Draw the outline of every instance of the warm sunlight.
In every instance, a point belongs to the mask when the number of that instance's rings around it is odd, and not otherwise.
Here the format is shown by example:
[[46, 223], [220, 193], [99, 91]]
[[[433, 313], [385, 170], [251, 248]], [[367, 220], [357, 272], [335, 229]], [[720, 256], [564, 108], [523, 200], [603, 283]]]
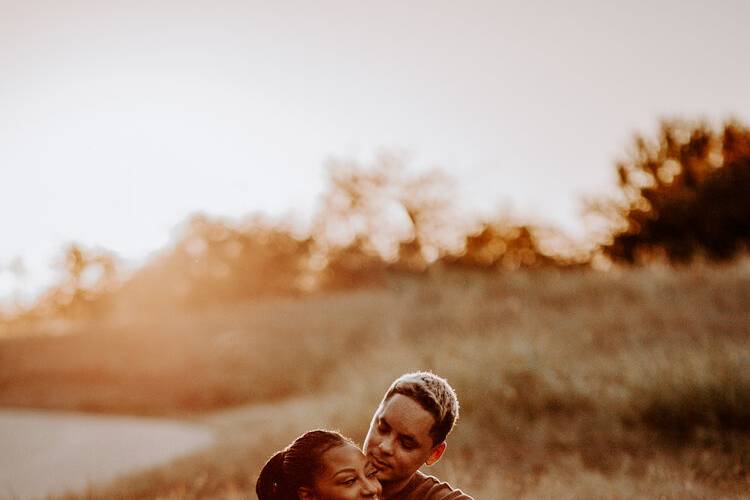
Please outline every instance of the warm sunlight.
[[[0, 62], [5, 71], [0, 91], [0, 164], [6, 174], [0, 186], [3, 237], [0, 241], [0, 270], [20, 255], [26, 272], [21, 275], [0, 271], [0, 297], [32, 294], [53, 278], [50, 266], [64, 244], [73, 241], [114, 251], [125, 260], [139, 262], [166, 244], [174, 227], [196, 210], [237, 217], [256, 211], [307, 218], [322, 187], [324, 162], [332, 156], [366, 160], [382, 149], [409, 152], [416, 168], [439, 166], [457, 179], [466, 206], [487, 213], [507, 210], [581, 234], [580, 198], [612, 184], [610, 166], [634, 128], [651, 127], [658, 116], [696, 112], [716, 119], [750, 113], [747, 95], [748, 70], [732, 61], [742, 60], [745, 33], [734, 6], [684, 5], [677, 25], [668, 21], [675, 14], [669, 5], [619, 8], [583, 1], [575, 8], [480, 2], [472, 5], [388, 2], [368, 7], [330, 0], [309, 8], [228, 1], [210, 6], [171, 1], [152, 4], [20, 3], [6, 9], [0, 21]], [[710, 57], [694, 32], [704, 32], [721, 58]], [[689, 67], [700, 58], [700, 73]]]
[[0, 0], [0, 498], [286, 500], [310, 499], [435, 500], [570, 498], [746, 498], [750, 483], [750, 67], [748, 63], [750, 2], [583, 0], [353, 1], [167, 0]]

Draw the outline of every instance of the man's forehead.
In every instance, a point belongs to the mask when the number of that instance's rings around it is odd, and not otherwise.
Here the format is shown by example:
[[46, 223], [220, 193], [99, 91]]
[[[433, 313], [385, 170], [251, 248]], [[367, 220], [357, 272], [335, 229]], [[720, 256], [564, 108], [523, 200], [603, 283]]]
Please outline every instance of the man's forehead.
[[411, 398], [400, 394], [394, 394], [387, 400], [383, 402], [377, 414], [378, 418], [385, 420], [388, 424], [399, 432], [399, 434], [407, 435], [416, 439], [428, 437], [435, 422], [434, 417], [418, 403]]

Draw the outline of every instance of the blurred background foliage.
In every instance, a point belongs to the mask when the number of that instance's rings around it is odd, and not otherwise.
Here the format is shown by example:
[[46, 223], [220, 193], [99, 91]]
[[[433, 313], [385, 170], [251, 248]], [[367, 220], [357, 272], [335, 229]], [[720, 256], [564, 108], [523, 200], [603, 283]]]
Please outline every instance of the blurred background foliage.
[[438, 170], [411, 173], [403, 156], [382, 153], [369, 165], [341, 158], [329, 161], [326, 186], [309, 228], [303, 231], [287, 221], [270, 221], [257, 214], [238, 221], [196, 213], [181, 225], [174, 244], [133, 272], [123, 273], [114, 254], [71, 244], [62, 255], [62, 280], [33, 304], [5, 316], [3, 323], [63, 317], [77, 318], [101, 315], [113, 307], [134, 309], [171, 307], [192, 308], [269, 296], [294, 296], [329, 290], [385, 285], [393, 275], [430, 273], [451, 268], [473, 269], [489, 272], [552, 267], [565, 269], [613, 264], [642, 264], [657, 261], [683, 265], [696, 259], [726, 261], [747, 252], [750, 231], [750, 129], [734, 119], [715, 129], [703, 122], [663, 121], [655, 139], [637, 135], [627, 158], [615, 166], [619, 194], [587, 201], [586, 214], [598, 220], [600, 231], [592, 231], [587, 242], [575, 242], [556, 229], [504, 219], [471, 220], [455, 204], [454, 181]]
[[685, 263], [697, 258], [726, 261], [747, 250], [750, 236], [750, 130], [737, 121], [729, 121], [717, 130], [707, 124], [682, 121], [663, 121], [655, 141], [638, 135], [629, 159], [616, 165], [621, 196], [618, 200], [608, 200], [598, 205], [601, 214], [608, 218], [615, 228], [600, 247], [604, 254], [615, 260], [630, 263], [640, 263], [659, 258], [675, 263]]

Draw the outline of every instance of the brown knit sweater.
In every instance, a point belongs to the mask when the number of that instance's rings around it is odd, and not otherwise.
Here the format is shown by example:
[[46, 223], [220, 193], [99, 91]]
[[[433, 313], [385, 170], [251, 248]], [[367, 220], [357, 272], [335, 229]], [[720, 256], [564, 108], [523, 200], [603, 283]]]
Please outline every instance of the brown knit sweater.
[[436, 478], [417, 471], [405, 488], [393, 496], [386, 497], [386, 500], [473, 500], [471, 497], [458, 490], [452, 488], [448, 483], [440, 481]]

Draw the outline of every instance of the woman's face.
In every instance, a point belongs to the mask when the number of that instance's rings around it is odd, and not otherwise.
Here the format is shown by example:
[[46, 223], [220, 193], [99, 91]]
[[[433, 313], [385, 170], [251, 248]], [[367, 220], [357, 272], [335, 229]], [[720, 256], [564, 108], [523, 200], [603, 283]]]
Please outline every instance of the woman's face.
[[337, 446], [326, 451], [321, 458], [324, 465], [323, 469], [316, 477], [311, 498], [322, 500], [336, 500], [377, 499], [382, 492], [381, 485], [375, 477], [377, 470], [367, 462], [365, 455], [354, 445], [348, 443], [341, 446]]

